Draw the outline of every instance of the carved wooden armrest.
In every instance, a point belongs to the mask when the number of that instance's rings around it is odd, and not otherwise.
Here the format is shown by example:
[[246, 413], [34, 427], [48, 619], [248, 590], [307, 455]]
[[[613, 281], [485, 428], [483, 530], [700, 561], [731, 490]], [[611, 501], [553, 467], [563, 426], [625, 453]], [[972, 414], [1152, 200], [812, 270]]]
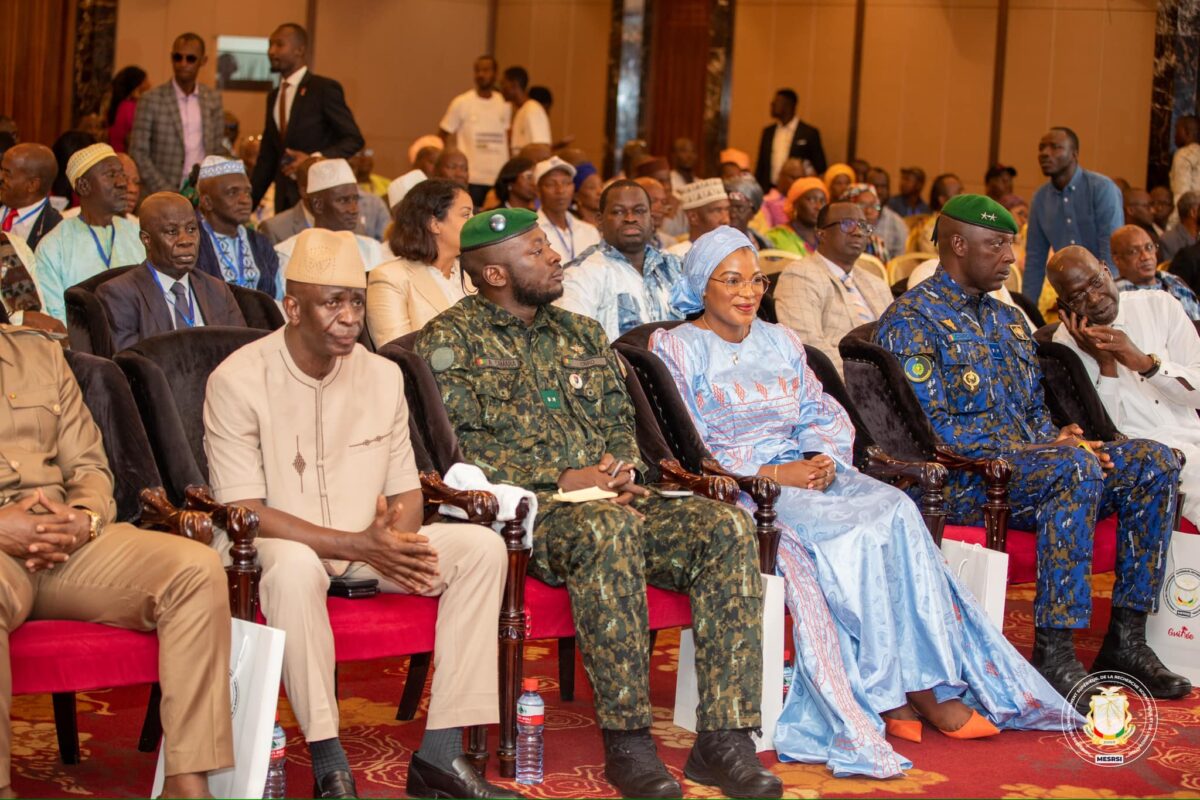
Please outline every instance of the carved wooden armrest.
[[725, 469], [714, 459], [703, 459], [701, 466], [707, 474], [734, 479], [740, 490], [749, 494], [757, 507], [754, 513], [761, 573], [775, 574], [776, 561], [780, 532], [775, 523], [777, 518], [776, 504], [781, 492], [779, 483], [773, 479], [762, 475], [744, 476], [736, 475]]
[[905, 485], [918, 485], [922, 492], [920, 505], [922, 516], [935, 542], [940, 546], [946, 519], [945, 494], [944, 489], [948, 471], [946, 466], [933, 461], [908, 461], [897, 459], [887, 454], [881, 447], [873, 445], [867, 449], [868, 461], [865, 472], [869, 475], [879, 479], [900, 481]]
[[489, 525], [494, 522], [499, 511], [498, 499], [489, 492], [477, 490], [457, 490], [447, 485], [437, 472], [422, 472], [420, 476], [424, 503], [435, 505], [446, 504], [460, 509], [467, 514], [467, 522]]
[[669, 484], [675, 484], [696, 494], [726, 503], [732, 504], [736, 502], [739, 491], [738, 483], [735, 479], [726, 475], [699, 475], [687, 471], [676, 459], [663, 459], [659, 463], [663, 481]]
[[964, 470], [983, 477], [985, 485], [986, 499], [983, 510], [988, 548], [1004, 551], [1006, 547], [1007, 528], [1010, 509], [1008, 501], [1008, 487], [1012, 474], [1012, 465], [1004, 458], [972, 458], [960, 454], [943, 445], [935, 446], [936, 461], [951, 469]]
[[185, 488], [185, 508], [189, 510], [203, 511], [211, 515], [213, 522], [225, 530], [236, 547], [240, 542], [251, 542], [258, 536], [259, 518], [256, 512], [243, 506], [222, 504], [215, 500], [208, 486], [193, 486]]
[[773, 505], [779, 497], [780, 491], [780, 485], [775, 479], [761, 475], [738, 475], [726, 469], [714, 459], [706, 458], [701, 463], [701, 467], [707, 475], [728, 477], [735, 480], [740, 490], [747, 493], [758, 506], [765, 504]]
[[209, 513], [215, 523], [225, 530], [231, 542], [229, 553], [230, 564], [226, 567], [231, 608], [234, 617], [253, 622], [257, 618], [258, 596], [258, 584], [262, 568], [257, 564], [258, 553], [254, 542], [258, 535], [260, 522], [257, 512], [244, 506], [222, 504], [215, 500], [208, 486], [188, 486], [185, 490], [185, 504], [188, 509]]
[[211, 516], [203, 511], [191, 509], [179, 509], [171, 503], [162, 487], [153, 487], [142, 490], [139, 496], [142, 503], [141, 524], [145, 527], [155, 528], [209, 545], [213, 539], [213, 522]]

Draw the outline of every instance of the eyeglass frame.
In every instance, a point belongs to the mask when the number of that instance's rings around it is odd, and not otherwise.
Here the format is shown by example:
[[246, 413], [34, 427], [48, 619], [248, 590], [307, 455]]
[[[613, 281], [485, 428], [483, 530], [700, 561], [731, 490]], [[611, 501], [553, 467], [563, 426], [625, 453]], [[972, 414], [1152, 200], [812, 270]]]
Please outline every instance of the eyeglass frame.
[[[850, 217], [846, 217], [826, 224], [819, 229], [824, 230], [834, 226], [838, 226], [842, 232], [848, 235], [852, 233], [857, 229], [862, 231], [865, 235], [869, 236], [874, 233], [875, 227], [864, 220], [858, 220]], [[846, 226], [848, 222], [851, 226], [848, 230]]]
[[180, 63], [195, 64], [199, 61], [201, 56], [191, 53], [186, 54], [177, 52], [172, 52], [171, 57], [173, 63]]
[[763, 273], [758, 273], [749, 280], [739, 277], [719, 278], [712, 275], [708, 280], [722, 285], [732, 294], [740, 294], [745, 287], [750, 286], [754, 292], [764, 294], [770, 288], [770, 280]]

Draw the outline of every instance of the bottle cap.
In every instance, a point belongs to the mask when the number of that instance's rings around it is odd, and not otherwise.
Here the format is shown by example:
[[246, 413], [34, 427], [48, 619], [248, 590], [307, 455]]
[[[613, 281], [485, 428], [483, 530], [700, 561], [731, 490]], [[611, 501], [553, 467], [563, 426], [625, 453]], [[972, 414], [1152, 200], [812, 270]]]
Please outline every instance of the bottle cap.
[[539, 682], [536, 677], [522, 678], [522, 691], [527, 692], [536, 692], [539, 688]]

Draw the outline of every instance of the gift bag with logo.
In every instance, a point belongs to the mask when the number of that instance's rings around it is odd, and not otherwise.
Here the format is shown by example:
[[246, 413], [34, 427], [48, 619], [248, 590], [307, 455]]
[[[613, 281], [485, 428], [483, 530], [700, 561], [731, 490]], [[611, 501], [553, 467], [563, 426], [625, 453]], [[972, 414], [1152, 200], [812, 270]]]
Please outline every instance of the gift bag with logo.
[[[265, 785], [279, 694], [285, 635], [282, 630], [234, 619], [232, 623], [232, 636], [229, 673], [233, 738], [235, 762], [234, 767], [209, 773], [209, 791], [215, 798], [261, 798]], [[160, 796], [165, 776], [165, 747], [161, 746], [151, 797]]]
[[[783, 680], [785, 628], [784, 617], [784, 578], [774, 575], [762, 574], [763, 586], [763, 633], [762, 637], [763, 691], [761, 701], [762, 737], [754, 736], [757, 751], [774, 750], [773, 734], [783, 706]], [[692, 629], [682, 630], [680, 637], [674, 724], [689, 731], [695, 731], [699, 698], [695, 662], [695, 644]]]
[[966, 543], [944, 538], [941, 544], [941, 551], [951, 570], [963, 587], [970, 591], [997, 629], [1003, 630], [1003, 622], [1009, 558], [1009, 554], [984, 547], [977, 543]]
[[1200, 535], [1176, 532], [1172, 535], [1157, 612], [1149, 616], [1147, 623], [1147, 641], [1168, 668], [1188, 678], [1195, 684], [1200, 684]]

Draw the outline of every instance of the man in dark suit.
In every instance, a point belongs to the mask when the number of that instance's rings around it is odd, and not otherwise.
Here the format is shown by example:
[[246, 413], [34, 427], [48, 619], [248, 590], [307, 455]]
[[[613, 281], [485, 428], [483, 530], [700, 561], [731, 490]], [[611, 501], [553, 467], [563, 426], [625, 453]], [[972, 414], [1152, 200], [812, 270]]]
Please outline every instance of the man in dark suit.
[[196, 270], [227, 282], [262, 291], [274, 298], [277, 293], [276, 276], [278, 270], [278, 257], [270, 240], [263, 234], [245, 227], [251, 215], [250, 184], [242, 161], [211, 156], [202, 163], [198, 176], [199, 210], [202, 232]]
[[798, 99], [794, 90], [785, 88], [778, 91], [771, 102], [770, 113], [776, 122], [764, 128], [761, 139], [755, 176], [765, 192], [770, 190], [784, 162], [791, 158], [803, 159], [809, 162], [818, 176], [826, 170], [827, 164], [818, 130], [800, 120], [796, 115]]
[[38, 242], [62, 220], [61, 214], [48, 203], [48, 196], [57, 175], [57, 163], [52, 150], [44, 145], [33, 143], [22, 143], [9, 148], [0, 160], [0, 230], [23, 238], [31, 250], [36, 249]]
[[122, 350], [145, 338], [174, 330], [209, 325], [242, 326], [246, 324], [234, 297], [225, 282], [193, 269], [197, 261], [200, 230], [194, 210], [186, 199], [175, 193], [163, 192], [149, 196], [141, 207], [141, 240], [148, 256], [144, 263], [101, 285], [96, 293], [106, 310], [116, 350]]
[[261, 148], [252, 176], [252, 201], [256, 207], [272, 182], [275, 183], [275, 211], [281, 212], [297, 204], [301, 198], [293, 177], [297, 166], [311, 155], [319, 155], [329, 158], [350, 158], [364, 146], [364, 139], [345, 101], [343, 89], [337, 81], [310, 73], [306, 67], [307, 34], [304, 28], [294, 23], [284, 23], [270, 36], [268, 54], [272, 70], [281, 74], [281, 86], [269, 93]]
[[194, 166], [202, 161], [206, 155], [218, 153], [223, 150], [224, 114], [221, 96], [217, 90], [197, 82], [198, 73], [207, 60], [203, 38], [193, 33], [183, 33], [174, 41], [171, 52], [173, 79], [146, 92], [138, 102], [128, 142], [129, 152], [137, 166], [146, 192], [178, 191]]

